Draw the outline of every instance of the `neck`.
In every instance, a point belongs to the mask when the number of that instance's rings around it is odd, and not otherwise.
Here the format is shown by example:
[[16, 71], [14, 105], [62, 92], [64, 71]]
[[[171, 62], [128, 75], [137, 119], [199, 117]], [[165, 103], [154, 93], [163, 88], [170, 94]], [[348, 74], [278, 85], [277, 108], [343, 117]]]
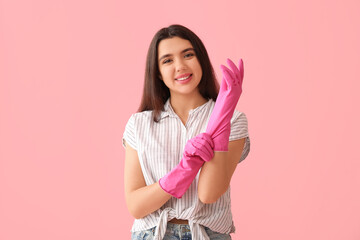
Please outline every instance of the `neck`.
[[207, 102], [207, 99], [203, 98], [200, 93], [196, 93], [191, 95], [192, 96], [180, 94], [171, 94], [170, 99], [170, 103], [173, 109], [178, 116], [181, 116], [187, 118], [189, 111], [198, 107], [202, 105]]

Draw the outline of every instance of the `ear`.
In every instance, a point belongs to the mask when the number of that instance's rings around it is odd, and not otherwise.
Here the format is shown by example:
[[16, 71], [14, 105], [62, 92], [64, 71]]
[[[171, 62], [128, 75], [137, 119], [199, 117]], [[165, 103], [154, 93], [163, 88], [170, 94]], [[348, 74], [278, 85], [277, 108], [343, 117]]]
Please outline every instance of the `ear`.
[[163, 81], [162, 76], [161, 75], [157, 76], [159, 77], [159, 79]]

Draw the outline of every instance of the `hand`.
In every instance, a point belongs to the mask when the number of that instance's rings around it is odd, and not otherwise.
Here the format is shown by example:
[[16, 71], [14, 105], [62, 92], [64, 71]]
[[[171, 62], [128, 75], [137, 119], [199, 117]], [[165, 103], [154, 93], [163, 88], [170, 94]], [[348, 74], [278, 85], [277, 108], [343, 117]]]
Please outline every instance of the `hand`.
[[189, 140], [188, 141], [185, 146], [184, 153], [185, 156], [196, 156], [200, 157], [203, 161], [209, 161], [213, 158], [214, 152], [213, 153], [214, 144], [212, 139], [210, 135], [206, 133], [200, 133], [200, 134]]
[[223, 74], [223, 78], [219, 92], [218, 99], [223, 100], [225, 97], [227, 101], [232, 101], [227, 103], [227, 105], [235, 104], [236, 107], [237, 102], [239, 99], [242, 92], [242, 86], [244, 74], [244, 70], [243, 63], [242, 59], [239, 60], [239, 70], [236, 66], [230, 59], [227, 59], [227, 64], [231, 67], [232, 71], [225, 66], [223, 65], [220, 66], [221, 69]]
[[242, 85], [244, 73], [243, 61], [240, 58], [239, 65], [239, 70], [235, 65], [230, 59], [227, 59], [227, 62], [231, 69], [230, 71], [226, 66], [222, 65], [220, 67], [223, 73], [223, 77], [219, 92], [214, 108], [207, 126], [206, 132], [213, 138], [214, 144], [214, 151], [228, 151], [228, 145], [231, 127], [231, 123], [230, 122], [234, 112], [237, 103], [239, 99], [242, 92]]
[[178, 165], [163, 177], [159, 181], [159, 185], [164, 191], [177, 198], [181, 198], [185, 193], [195, 178], [198, 172], [204, 163], [206, 161], [210, 161], [214, 155], [213, 148], [214, 145], [211, 137], [206, 133], [201, 133], [188, 141], [186, 145], [184, 150], [183, 157]]

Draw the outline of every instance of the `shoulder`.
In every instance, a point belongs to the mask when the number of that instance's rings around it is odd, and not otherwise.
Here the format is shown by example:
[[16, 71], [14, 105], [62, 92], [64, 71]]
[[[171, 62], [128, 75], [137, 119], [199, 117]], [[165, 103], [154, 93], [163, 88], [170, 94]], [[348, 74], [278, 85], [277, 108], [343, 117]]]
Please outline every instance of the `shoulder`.
[[235, 122], [239, 122], [243, 124], [247, 124], [247, 117], [245, 113], [237, 110], [238, 109], [235, 109], [233, 115], [231, 119], [231, 124], [233, 124]]
[[152, 111], [144, 111], [142, 112], [132, 113], [128, 120], [125, 127], [125, 131], [131, 131], [135, 133], [138, 128], [145, 125], [143, 124], [149, 122], [152, 120]]
[[138, 131], [144, 131], [142, 130], [151, 128], [156, 125], [157, 126], [162, 126], [164, 125], [164, 121], [163, 120], [166, 115], [166, 113], [165, 112], [161, 112], [160, 116], [161, 118], [161, 120], [157, 122], [154, 121], [153, 110], [146, 110], [148, 111], [137, 112], [132, 114], [129, 119], [127, 123], [127, 125], [135, 130], [138, 129], [140, 130]]
[[139, 121], [148, 120], [152, 118], [152, 112], [153, 112], [152, 110], [148, 110], [148, 111], [137, 112], [137, 113], [132, 114], [130, 118], [134, 118], [132, 119]]
[[139, 112], [131, 114], [126, 124], [125, 129], [123, 135], [123, 145], [126, 149], [126, 147], [124, 139], [133, 149], [137, 150], [138, 148], [138, 143], [139, 137], [142, 133], [142, 129], [146, 129], [146, 124], [151, 122], [151, 112], [153, 111], [142, 111], [144, 112]]
[[248, 129], [248, 121], [245, 113], [237, 110], [235, 110], [231, 120], [231, 129], [230, 138], [229, 140], [231, 141], [249, 136]]

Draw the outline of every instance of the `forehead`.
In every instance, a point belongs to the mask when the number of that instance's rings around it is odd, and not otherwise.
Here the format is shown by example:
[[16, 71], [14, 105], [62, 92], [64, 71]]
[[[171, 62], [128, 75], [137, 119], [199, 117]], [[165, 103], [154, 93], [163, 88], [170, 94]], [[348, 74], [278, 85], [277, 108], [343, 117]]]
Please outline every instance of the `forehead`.
[[158, 57], [161, 57], [162, 55], [169, 54], [175, 54], [179, 53], [184, 49], [193, 47], [189, 40], [186, 40], [179, 37], [174, 37], [170, 38], [164, 39], [159, 42], [158, 49]]

